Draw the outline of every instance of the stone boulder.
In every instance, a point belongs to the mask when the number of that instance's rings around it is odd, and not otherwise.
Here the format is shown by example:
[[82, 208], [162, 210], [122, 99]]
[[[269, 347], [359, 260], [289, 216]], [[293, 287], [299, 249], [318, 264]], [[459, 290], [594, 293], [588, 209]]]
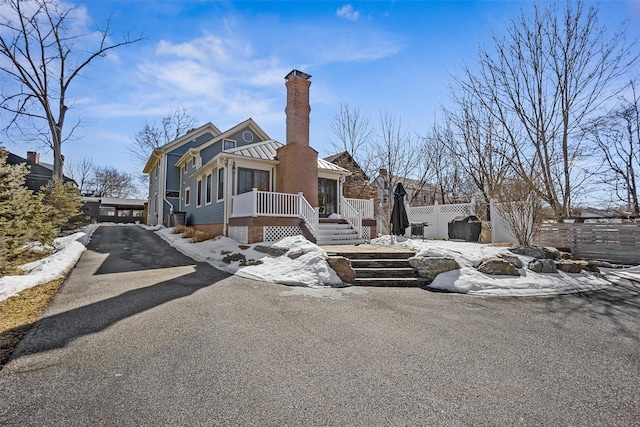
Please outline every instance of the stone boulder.
[[351, 261], [347, 258], [339, 256], [334, 257], [329, 257], [328, 260], [329, 266], [335, 271], [338, 276], [342, 281], [347, 283], [353, 281], [357, 275], [354, 269], [352, 268]]
[[538, 259], [545, 259], [560, 260], [560, 252], [556, 248], [548, 247], [531, 247], [519, 246], [521, 247], [511, 248], [510, 251], [515, 254], [527, 256]]
[[427, 257], [417, 256], [408, 259], [409, 263], [414, 270], [416, 270], [419, 276], [426, 279], [430, 282], [434, 280], [437, 275], [444, 272], [459, 269], [460, 267], [456, 260], [450, 257]]
[[523, 264], [521, 260], [516, 256], [509, 254], [499, 254], [498, 257], [507, 261], [512, 264], [517, 268], [523, 268]]
[[600, 269], [598, 267], [594, 262], [583, 260], [575, 260], [572, 262], [580, 264], [582, 268], [582, 270], [593, 273], [601, 273]]
[[556, 265], [554, 261], [550, 259], [537, 259], [529, 263], [528, 267], [531, 271], [539, 273], [557, 273]]
[[281, 256], [287, 253], [288, 249], [271, 246], [256, 245], [253, 249], [259, 252], [264, 253], [265, 253], [272, 256], [277, 257]]
[[570, 261], [564, 260], [563, 261], [557, 262], [556, 265], [557, 270], [558, 270], [569, 273], [580, 273], [584, 267], [579, 263], [574, 262]]
[[478, 267], [478, 271], [486, 274], [495, 275], [500, 275], [521, 276], [514, 264], [510, 262], [506, 259], [500, 258], [488, 258]]

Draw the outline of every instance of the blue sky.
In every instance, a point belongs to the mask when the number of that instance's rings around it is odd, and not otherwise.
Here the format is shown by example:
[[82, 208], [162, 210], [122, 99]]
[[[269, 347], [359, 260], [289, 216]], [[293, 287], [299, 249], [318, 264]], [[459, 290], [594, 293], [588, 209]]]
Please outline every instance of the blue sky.
[[[352, 2], [314, 1], [245, 1], [239, 2], [187, 1], [90, 1], [73, 3], [83, 8], [87, 25], [94, 21], [102, 25], [111, 14], [115, 32], [128, 31], [134, 36], [143, 34], [149, 39], [120, 49], [113, 55], [95, 62], [74, 85], [69, 93], [76, 103], [71, 112], [82, 117], [81, 139], [65, 143], [63, 153], [67, 159], [92, 158], [96, 165], [111, 166], [134, 174], [141, 171], [127, 150], [135, 134], [147, 122], [157, 121], [178, 107], [185, 107], [199, 125], [210, 121], [223, 131], [251, 116], [273, 139], [285, 142], [285, 95], [284, 77], [293, 67], [311, 74], [311, 144], [323, 157], [332, 154], [330, 124], [332, 115], [341, 102], [366, 110], [374, 125], [381, 111], [400, 117], [405, 128], [423, 135], [433, 122], [438, 106], [448, 104], [447, 88], [451, 74], [458, 74], [464, 61], [472, 66], [479, 44], [489, 44], [492, 30], [501, 32], [507, 19], [532, 6], [532, 2], [474, 1], [358, 1]], [[600, 21], [612, 29], [618, 29], [622, 20], [629, 19], [628, 38], [640, 38], [640, 0], [621, 0], [600, 2]], [[12, 142], [2, 135], [0, 144], [18, 155], [38, 147]], [[43, 161], [51, 161], [52, 154], [40, 149]]]

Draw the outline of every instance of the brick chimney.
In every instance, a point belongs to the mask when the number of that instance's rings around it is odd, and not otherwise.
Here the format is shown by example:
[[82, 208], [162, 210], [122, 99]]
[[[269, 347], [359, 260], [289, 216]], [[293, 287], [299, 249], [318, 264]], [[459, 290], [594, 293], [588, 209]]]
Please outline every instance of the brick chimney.
[[39, 155], [37, 152], [29, 151], [27, 153], [27, 160], [35, 164], [39, 164]]
[[285, 77], [287, 90], [286, 121], [286, 145], [278, 149], [276, 157], [279, 161], [276, 183], [278, 192], [295, 193], [302, 192], [309, 203], [314, 207], [318, 207], [318, 176], [317, 163], [318, 153], [309, 146], [309, 138], [310, 108], [309, 101], [310, 75], [294, 69]]

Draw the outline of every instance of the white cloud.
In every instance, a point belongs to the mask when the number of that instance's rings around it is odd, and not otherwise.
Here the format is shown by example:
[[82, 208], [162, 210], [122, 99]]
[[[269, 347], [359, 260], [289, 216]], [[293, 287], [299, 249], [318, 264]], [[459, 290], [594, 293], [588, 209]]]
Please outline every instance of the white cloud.
[[339, 17], [354, 21], [358, 20], [360, 16], [360, 12], [353, 9], [352, 5], [348, 4], [337, 9], [336, 14]]

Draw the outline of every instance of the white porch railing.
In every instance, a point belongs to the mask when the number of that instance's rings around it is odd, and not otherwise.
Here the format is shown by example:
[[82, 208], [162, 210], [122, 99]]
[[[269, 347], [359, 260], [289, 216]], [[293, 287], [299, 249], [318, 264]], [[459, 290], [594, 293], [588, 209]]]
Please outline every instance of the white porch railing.
[[361, 199], [345, 198], [343, 199], [350, 204], [355, 210], [362, 213], [362, 217], [366, 219], [375, 219], [374, 208], [374, 203], [373, 199]]
[[363, 234], [362, 227], [362, 223], [363, 215], [362, 211], [358, 211], [352, 206], [348, 200], [358, 200], [356, 199], [346, 199], [341, 196], [340, 199], [340, 211], [342, 218], [346, 220], [357, 232], [360, 239], [361, 239]]
[[232, 200], [231, 217], [245, 217], [249, 216], [254, 217], [262, 216], [271, 217], [298, 217], [304, 220], [314, 237], [317, 235], [317, 231], [319, 219], [318, 210], [310, 205], [304, 197], [302, 193], [295, 194], [259, 191], [255, 188], [250, 192], [245, 193], [238, 195], [232, 196]]

